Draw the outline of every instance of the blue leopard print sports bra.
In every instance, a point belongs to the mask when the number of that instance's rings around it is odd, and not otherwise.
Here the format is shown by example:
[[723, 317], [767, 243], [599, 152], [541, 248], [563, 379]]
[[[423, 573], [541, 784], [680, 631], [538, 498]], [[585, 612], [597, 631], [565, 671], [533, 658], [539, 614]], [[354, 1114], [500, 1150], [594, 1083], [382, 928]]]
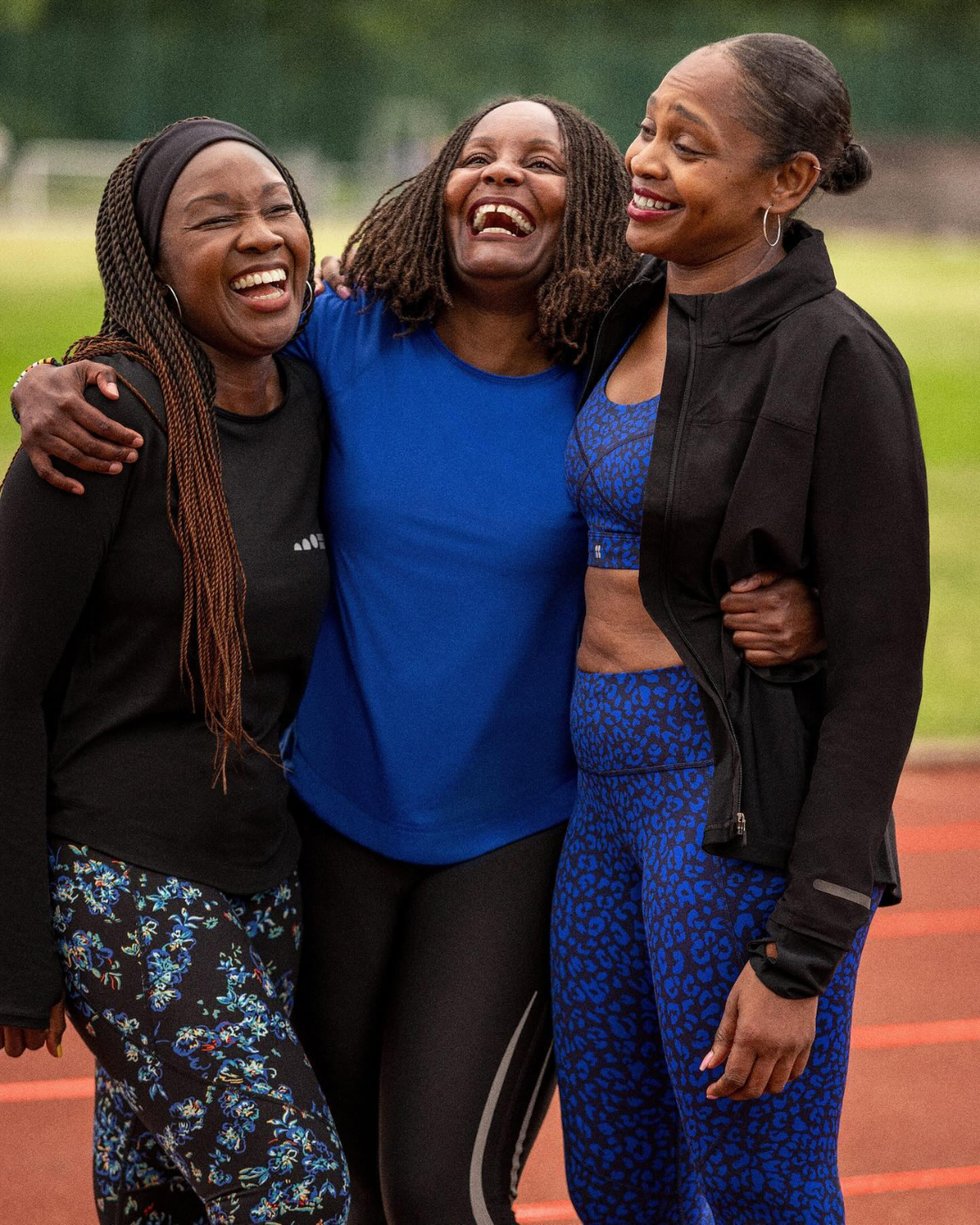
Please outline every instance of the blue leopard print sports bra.
[[606, 392], [607, 381], [633, 337], [629, 338], [579, 412], [569, 438], [566, 452], [565, 475], [568, 495], [588, 525], [588, 566], [618, 569], [638, 569], [644, 489], [660, 396], [634, 404], [620, 404], [610, 401]]

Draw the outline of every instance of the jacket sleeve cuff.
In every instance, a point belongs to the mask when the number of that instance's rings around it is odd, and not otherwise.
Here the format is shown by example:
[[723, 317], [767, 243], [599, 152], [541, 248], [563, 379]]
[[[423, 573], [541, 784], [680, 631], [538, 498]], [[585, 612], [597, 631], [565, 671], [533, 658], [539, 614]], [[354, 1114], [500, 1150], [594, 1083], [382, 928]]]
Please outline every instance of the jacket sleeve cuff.
[[[838, 963], [845, 951], [824, 941], [795, 932], [770, 919], [766, 935], [749, 943], [749, 962], [761, 982], [776, 994], [785, 998], [796, 999], [821, 995], [829, 984]], [[777, 958], [769, 958], [766, 953], [766, 946], [771, 943], [776, 944]]]
[[0, 1012], [0, 1027], [48, 1030], [50, 1014], [46, 1015], [42, 1018], [35, 1016], [30, 1016], [21, 1014]]

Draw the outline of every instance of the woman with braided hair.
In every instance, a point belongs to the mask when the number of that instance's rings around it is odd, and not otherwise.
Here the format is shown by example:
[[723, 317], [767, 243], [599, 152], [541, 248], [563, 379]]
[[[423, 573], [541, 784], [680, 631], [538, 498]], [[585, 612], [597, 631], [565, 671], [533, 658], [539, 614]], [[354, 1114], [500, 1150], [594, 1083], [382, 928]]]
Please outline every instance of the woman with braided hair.
[[144, 438], [142, 462], [76, 501], [38, 479], [23, 452], [15, 458], [0, 500], [0, 762], [5, 814], [0, 829], [0, 1031], [6, 1053], [60, 1048], [65, 1008], [97, 1061], [95, 1188], [101, 1222], [342, 1224], [348, 1209], [348, 1177], [330, 1112], [290, 1022], [299, 940], [298, 841], [277, 748], [304, 686], [329, 583], [324, 551], [294, 544], [316, 539], [324, 412], [316, 377], [303, 362], [273, 356], [295, 332], [311, 295], [312, 241], [304, 205], [287, 171], [253, 136], [231, 124], [201, 119], [179, 122], [136, 147], [111, 175], [98, 213], [97, 256], [106, 297], [102, 329], [72, 346], [74, 356], [112, 356], [121, 393], [114, 402], [93, 391], [92, 404]]
[[[552, 885], [576, 785], [567, 719], [581, 609], [586, 534], [563, 486], [562, 457], [588, 361], [589, 341], [606, 307], [635, 274], [637, 260], [624, 244], [628, 183], [618, 151], [596, 125], [564, 103], [537, 97], [496, 102], [461, 123], [429, 166], [381, 200], [352, 238], [344, 258], [354, 297], [321, 296], [291, 351], [315, 364], [328, 397], [331, 425], [324, 507], [335, 593], [322, 625], [311, 677], [287, 747], [291, 781], [303, 803], [304, 947], [296, 1023], [334, 1113], [352, 1173], [351, 1225], [512, 1225], [516, 1185], [552, 1090], [548, 933]], [[50, 389], [97, 375], [100, 367], [79, 363], [75, 369], [33, 371], [18, 390], [17, 404], [39, 465], [51, 448], [71, 460], [86, 446], [82, 424], [128, 445], [95, 463], [125, 459], [131, 438], [92, 422], [89, 407], [49, 432]], [[753, 594], [766, 636], [748, 639], [760, 664], [816, 650], [809, 589], [789, 579]]]

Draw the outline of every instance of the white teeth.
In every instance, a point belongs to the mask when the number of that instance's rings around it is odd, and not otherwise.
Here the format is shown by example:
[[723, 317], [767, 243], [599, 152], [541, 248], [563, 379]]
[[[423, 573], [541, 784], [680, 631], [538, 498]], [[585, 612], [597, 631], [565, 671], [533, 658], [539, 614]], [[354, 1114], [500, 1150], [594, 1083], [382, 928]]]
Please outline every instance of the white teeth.
[[287, 279], [286, 270], [278, 268], [254, 274], [247, 274], [231, 282], [230, 286], [232, 290], [240, 290], [252, 287], [259, 284], [273, 284]]
[[510, 217], [525, 234], [531, 233], [535, 227], [521, 211], [510, 205], [485, 203], [479, 206], [473, 215], [472, 226], [476, 233], [512, 233], [502, 227], [486, 227], [485, 220], [491, 214], [500, 214]]
[[659, 201], [634, 193], [633, 198], [633, 203], [635, 207], [648, 210], [664, 211], [668, 211], [679, 206], [664, 201]]

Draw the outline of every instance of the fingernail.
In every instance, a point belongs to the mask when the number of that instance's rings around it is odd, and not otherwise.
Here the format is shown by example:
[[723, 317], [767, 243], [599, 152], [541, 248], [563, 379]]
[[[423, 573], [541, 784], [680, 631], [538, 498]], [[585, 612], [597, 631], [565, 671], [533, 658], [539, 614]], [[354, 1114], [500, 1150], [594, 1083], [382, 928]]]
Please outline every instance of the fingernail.
[[118, 397], [118, 387], [114, 382], [106, 383], [106, 394], [114, 397]]
[[113, 461], [109, 466], [108, 471], [112, 474], [117, 474], [121, 472], [123, 465], [117, 461]]
[[138, 458], [138, 453], [134, 450], [127, 453], [126, 460], [127, 463], [134, 463]]
[[346, 287], [340, 287], [338, 291], [338, 296], [343, 300], [348, 300], [351, 296], [351, 291]]
[[710, 1050], [703, 1058], [699, 1067], [699, 1071], [703, 1072], [708, 1068], [712, 1053]]
[[63, 1058], [63, 1051], [62, 1044], [58, 1043], [56, 1047], [56, 1058]]

